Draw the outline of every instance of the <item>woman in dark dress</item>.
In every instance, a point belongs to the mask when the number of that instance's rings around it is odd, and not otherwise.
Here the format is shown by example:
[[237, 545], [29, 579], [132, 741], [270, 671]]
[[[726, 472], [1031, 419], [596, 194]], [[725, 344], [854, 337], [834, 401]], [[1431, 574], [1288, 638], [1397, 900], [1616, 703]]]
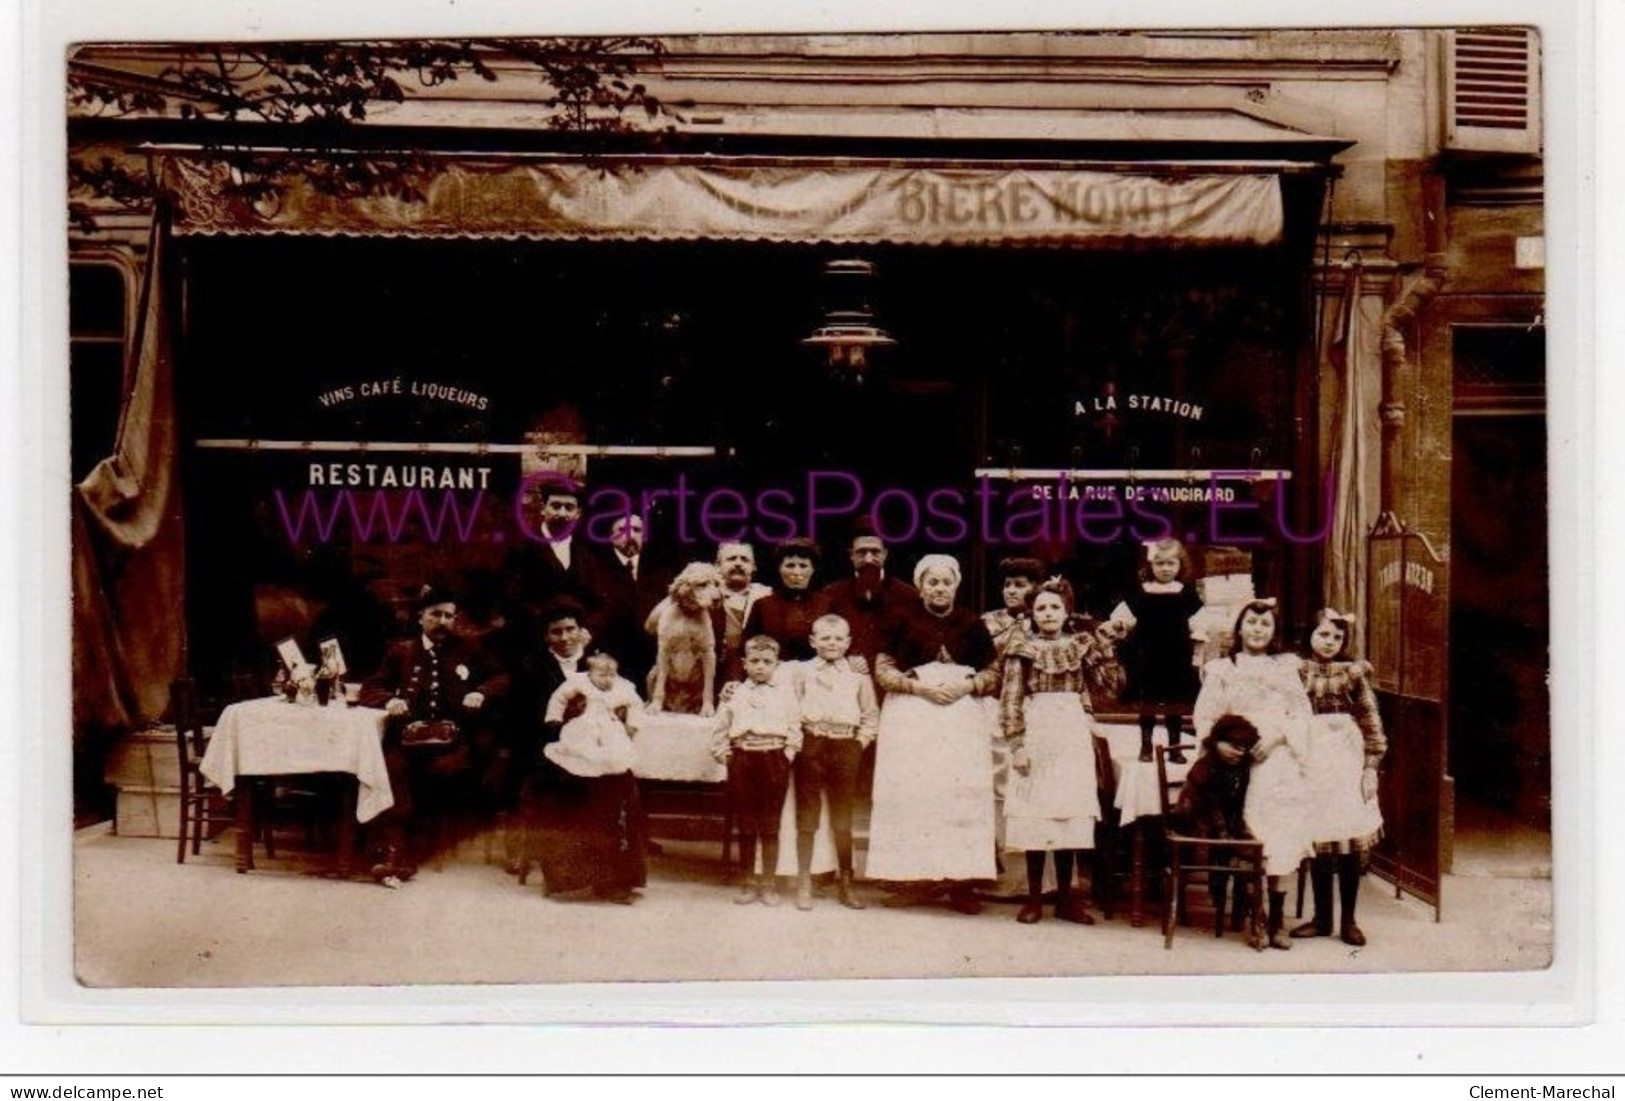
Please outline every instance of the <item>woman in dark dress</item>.
[[879, 727], [867, 872], [868, 878], [948, 890], [950, 908], [969, 914], [980, 910], [974, 887], [995, 877], [995, 821], [991, 759], [992, 716], [976, 697], [995, 695], [1000, 681], [993, 644], [979, 615], [954, 605], [961, 576], [957, 561], [948, 555], [927, 555], [914, 572], [921, 603], [902, 610], [883, 626], [875, 680], [887, 692]]
[[[552, 694], [543, 717], [543, 752], [538, 762], [540, 795], [536, 813], [536, 853], [542, 870], [544, 893], [551, 896], [590, 890], [595, 898], [629, 905], [646, 882], [644, 827], [636, 780], [628, 765], [629, 753], [597, 752], [560, 738], [561, 730], [578, 709], [586, 712], [577, 722], [593, 719], [635, 730], [641, 704], [632, 683], [618, 676], [615, 659], [603, 654], [588, 658], [589, 673], [572, 676]], [[605, 713], [594, 717], [595, 708]]]
[[774, 564], [777, 577], [773, 593], [753, 602], [743, 633], [745, 639], [763, 634], [779, 643], [781, 663], [808, 660], [814, 656], [810, 641], [811, 625], [825, 610], [814, 581], [819, 559], [818, 545], [809, 539], [797, 537], [781, 542], [774, 550]]

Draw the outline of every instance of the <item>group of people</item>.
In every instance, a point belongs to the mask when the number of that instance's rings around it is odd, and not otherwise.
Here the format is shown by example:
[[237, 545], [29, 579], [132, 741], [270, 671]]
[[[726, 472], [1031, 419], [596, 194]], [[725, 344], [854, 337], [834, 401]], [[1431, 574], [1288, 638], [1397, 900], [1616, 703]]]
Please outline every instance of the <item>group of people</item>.
[[[1205, 755], [1189, 773], [1176, 813], [1183, 828], [1200, 836], [1260, 841], [1268, 887], [1267, 942], [1273, 948], [1290, 949], [1291, 939], [1331, 935], [1334, 873], [1340, 896], [1339, 936], [1347, 945], [1363, 946], [1367, 939], [1355, 920], [1359, 883], [1383, 824], [1377, 802], [1378, 768], [1388, 748], [1367, 663], [1351, 659], [1348, 652], [1355, 616], [1329, 608], [1318, 611], [1306, 659], [1280, 649], [1278, 611], [1274, 599], [1248, 601], [1237, 615], [1232, 655], [1207, 664], [1192, 715], [1198, 736], [1205, 738]], [[1281, 880], [1311, 856], [1313, 916], [1289, 932], [1284, 929], [1285, 891]]]
[[1191, 829], [1261, 841], [1270, 876], [1269, 943], [1288, 948], [1279, 878], [1313, 852], [1314, 916], [1289, 936], [1330, 935], [1333, 878], [1342, 889], [1342, 939], [1365, 942], [1353, 916], [1360, 872], [1380, 828], [1375, 772], [1386, 748], [1366, 665], [1347, 656], [1352, 616], [1321, 612], [1306, 661], [1280, 652], [1274, 602], [1253, 601], [1239, 611], [1232, 656], [1196, 669], [1191, 617], [1201, 608], [1184, 548], [1171, 540], [1150, 545], [1138, 589], [1100, 623], [1080, 618], [1071, 586], [1029, 557], [1001, 562], [1003, 606], [982, 616], [960, 606], [961, 565], [948, 554], [922, 556], [909, 584], [887, 573], [887, 547], [872, 529], [856, 528], [847, 546], [850, 572], [820, 587], [818, 545], [790, 538], [773, 550], [774, 585], [759, 583], [750, 544], [722, 543], [713, 563], [693, 563], [669, 581], [643, 566], [641, 518], [629, 515], [616, 523], [608, 554], [571, 536], [577, 501], [563, 490], [544, 501], [542, 525], [558, 537], [533, 549], [544, 560], [510, 572], [523, 591], [510, 630], [533, 644], [510, 644], [506, 663], [454, 632], [455, 599], [432, 586], [421, 595], [418, 636], [395, 645], [364, 687], [362, 702], [387, 711], [385, 751], [397, 803], [375, 829], [373, 874], [385, 883], [408, 879], [422, 850], [407, 834], [420, 801], [476, 791], [507, 820], [508, 869], [524, 879], [535, 860], [549, 895], [583, 893], [626, 904], [645, 883], [649, 841], [634, 774], [638, 729], [652, 712], [686, 712], [708, 721], [713, 755], [724, 763], [741, 840], [738, 903], [780, 904], [781, 849], [794, 851], [794, 906], [812, 908], [815, 837], [827, 815], [841, 905], [866, 907], [854, 884], [853, 813], [866, 793], [870, 806], [866, 879], [886, 889], [888, 905], [943, 900], [952, 911], [974, 913], [1004, 854], [1024, 854], [1028, 893], [1016, 920], [1042, 920], [1046, 871], [1054, 869], [1056, 918], [1093, 924], [1076, 872], [1094, 843], [1099, 807], [1092, 694], [1104, 690], [1138, 705], [1144, 758], [1159, 720], [1176, 757], [1187, 716], [1203, 746], [1180, 805]]

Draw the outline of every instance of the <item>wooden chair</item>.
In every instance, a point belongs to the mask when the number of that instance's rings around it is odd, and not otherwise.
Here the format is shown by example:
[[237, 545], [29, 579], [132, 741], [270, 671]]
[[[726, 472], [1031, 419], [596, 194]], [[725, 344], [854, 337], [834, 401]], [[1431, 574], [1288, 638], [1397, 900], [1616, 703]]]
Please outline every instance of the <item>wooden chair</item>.
[[[1213, 888], [1228, 881], [1234, 888], [1234, 912], [1239, 918], [1242, 899], [1247, 898], [1248, 942], [1258, 951], [1263, 949], [1263, 903], [1265, 888], [1263, 843], [1253, 840], [1210, 839], [1183, 834], [1176, 829], [1172, 813], [1184, 779], [1170, 780], [1167, 773], [1166, 747], [1158, 745], [1155, 754], [1167, 861], [1164, 872], [1163, 927], [1166, 948], [1171, 949], [1176, 922], [1188, 924], [1185, 890], [1192, 885]], [[1215, 893], [1214, 936], [1223, 936], [1226, 909], [1223, 896]]]
[[227, 826], [235, 823], [235, 814], [226, 796], [201, 773], [201, 763], [207, 746], [196, 684], [188, 678], [172, 682], [170, 708], [175, 729], [180, 771], [180, 828], [177, 849], [177, 863], [184, 863], [189, 846], [193, 856], [199, 855], [210, 826]]

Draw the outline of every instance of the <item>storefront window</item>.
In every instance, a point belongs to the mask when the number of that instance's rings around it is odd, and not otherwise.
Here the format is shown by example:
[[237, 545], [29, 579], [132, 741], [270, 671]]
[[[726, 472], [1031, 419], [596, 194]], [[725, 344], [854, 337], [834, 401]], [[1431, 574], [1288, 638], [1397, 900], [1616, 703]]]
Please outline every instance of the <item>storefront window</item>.
[[110, 453], [115, 442], [123, 389], [123, 376], [128, 340], [128, 281], [123, 267], [108, 261], [76, 261], [70, 264], [70, 344], [71, 464], [73, 480], [77, 482]]

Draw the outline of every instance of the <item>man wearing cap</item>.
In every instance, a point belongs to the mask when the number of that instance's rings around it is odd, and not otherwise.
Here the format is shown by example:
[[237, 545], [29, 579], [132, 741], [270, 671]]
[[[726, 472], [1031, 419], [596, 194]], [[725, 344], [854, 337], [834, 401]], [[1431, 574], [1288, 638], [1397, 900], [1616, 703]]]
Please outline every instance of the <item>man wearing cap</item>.
[[474, 647], [453, 633], [457, 612], [456, 598], [445, 588], [432, 584], [423, 586], [416, 603], [418, 628], [413, 637], [390, 644], [379, 668], [363, 682], [360, 704], [385, 710], [384, 753], [395, 804], [379, 818], [371, 845], [374, 878], [394, 887], [415, 873], [415, 862], [406, 838], [419, 802], [431, 803], [441, 813], [471, 809], [478, 782], [499, 788], [497, 740], [491, 720], [509, 686], [509, 678], [486, 662]]
[[504, 564], [510, 606], [523, 623], [530, 645], [540, 642], [540, 613], [560, 598], [572, 599], [591, 612], [599, 602], [598, 584], [601, 572], [581, 521], [580, 502], [585, 491], [579, 482], [562, 473], [547, 472], [533, 477], [527, 485], [527, 515], [521, 527], [519, 544], [511, 548]]

